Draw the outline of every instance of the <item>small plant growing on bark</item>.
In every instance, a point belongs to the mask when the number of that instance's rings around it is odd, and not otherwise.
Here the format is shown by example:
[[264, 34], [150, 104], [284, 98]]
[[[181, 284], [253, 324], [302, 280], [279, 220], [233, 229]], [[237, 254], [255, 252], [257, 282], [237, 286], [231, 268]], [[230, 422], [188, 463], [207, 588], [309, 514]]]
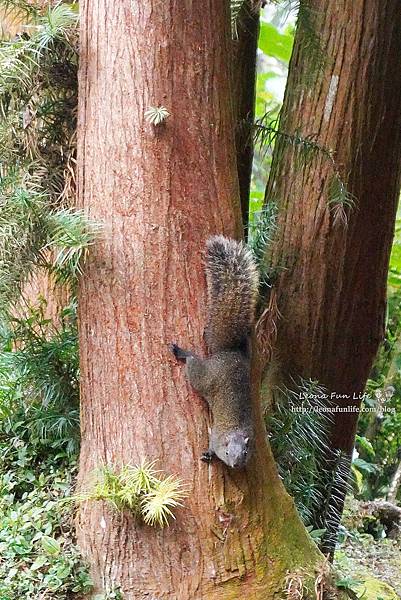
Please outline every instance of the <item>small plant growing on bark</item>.
[[118, 511], [128, 510], [149, 525], [162, 528], [169, 525], [169, 519], [176, 519], [172, 509], [183, 506], [182, 501], [187, 495], [182, 482], [178, 477], [161, 475], [161, 471], [155, 469], [155, 461], [149, 462], [145, 460], [139, 465], [123, 465], [119, 471], [110, 466], [103, 466], [97, 474], [92, 488], [88, 491], [70, 498], [71, 501], [80, 502], [89, 500], [102, 501], [107, 501]]
[[170, 115], [169, 111], [163, 106], [158, 107], [151, 107], [145, 111], [145, 118], [147, 122], [154, 126], [158, 126], [165, 122]]

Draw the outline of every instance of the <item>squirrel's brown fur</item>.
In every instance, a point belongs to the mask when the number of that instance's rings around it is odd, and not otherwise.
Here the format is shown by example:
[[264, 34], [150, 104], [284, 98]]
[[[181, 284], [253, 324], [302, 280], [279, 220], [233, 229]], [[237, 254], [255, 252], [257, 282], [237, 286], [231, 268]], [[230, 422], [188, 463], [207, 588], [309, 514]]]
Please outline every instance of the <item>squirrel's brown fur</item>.
[[215, 455], [229, 466], [235, 468], [244, 467], [252, 451], [254, 433], [250, 393], [250, 336], [253, 323], [258, 292], [258, 272], [250, 252], [242, 243], [220, 236], [214, 236], [207, 241], [206, 270], [208, 289], [208, 318], [205, 333], [205, 340], [210, 354], [209, 358], [200, 358], [174, 344], [170, 347], [177, 358], [186, 362], [187, 376], [191, 384], [207, 401], [212, 411], [213, 423], [208, 451], [203, 455], [204, 460], [210, 459]]
[[242, 348], [247, 341], [253, 324], [259, 284], [258, 272], [251, 253], [243, 243], [220, 236], [213, 236], [207, 241], [206, 272], [208, 295], [208, 319], [205, 331], [205, 340], [210, 353], [226, 350]]

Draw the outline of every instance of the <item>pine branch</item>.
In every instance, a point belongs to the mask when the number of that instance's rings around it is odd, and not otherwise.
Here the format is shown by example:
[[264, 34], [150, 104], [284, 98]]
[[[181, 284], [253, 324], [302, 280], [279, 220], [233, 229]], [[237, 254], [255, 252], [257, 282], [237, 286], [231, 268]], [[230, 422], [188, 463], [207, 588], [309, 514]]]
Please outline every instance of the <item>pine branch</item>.
[[262, 298], [266, 297], [273, 284], [275, 273], [271, 268], [268, 261], [268, 250], [274, 238], [276, 227], [277, 205], [272, 202], [264, 205], [260, 211], [254, 211], [251, 215], [248, 228], [248, 245], [251, 249], [259, 269], [260, 287], [260, 293]]
[[325, 389], [314, 381], [301, 379], [292, 384], [291, 388], [284, 386], [274, 391], [274, 406], [272, 412], [267, 418], [267, 422], [272, 450], [278, 466], [279, 471], [287, 490], [294, 498], [298, 510], [305, 524], [316, 526], [314, 519], [316, 513], [324, 500], [320, 483], [322, 475], [320, 468], [320, 459], [322, 452], [326, 452], [328, 448], [328, 433], [332, 419], [329, 411], [330, 403], [325, 397]]

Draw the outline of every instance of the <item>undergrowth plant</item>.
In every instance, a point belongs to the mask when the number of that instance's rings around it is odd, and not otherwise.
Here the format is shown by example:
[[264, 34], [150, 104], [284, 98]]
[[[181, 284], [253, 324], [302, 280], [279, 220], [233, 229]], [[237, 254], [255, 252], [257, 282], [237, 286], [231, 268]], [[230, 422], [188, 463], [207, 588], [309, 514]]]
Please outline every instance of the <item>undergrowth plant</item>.
[[302, 379], [292, 382], [291, 387], [282, 386], [273, 393], [273, 405], [266, 416], [266, 420], [271, 447], [277, 464], [279, 473], [287, 490], [293, 497], [298, 511], [311, 536], [318, 545], [329, 543], [337, 533], [338, 524], [341, 517], [341, 508], [336, 505], [337, 494], [343, 489], [349, 490], [350, 459], [339, 451], [331, 448], [328, 434], [332, 420], [332, 412], [333, 406], [328, 397], [327, 390], [316, 381]]
[[331, 420], [330, 414], [324, 411], [328, 408], [328, 403], [322, 399], [325, 390], [315, 381], [302, 380], [298, 383], [289, 388], [283, 386], [274, 392], [274, 405], [267, 416], [267, 424], [272, 451], [276, 459], [280, 475], [288, 492], [295, 498], [296, 504], [301, 517], [306, 525], [314, 525], [313, 518], [315, 510], [319, 507], [322, 500], [322, 494], [317, 476], [319, 459], [327, 447], [327, 433]]
[[67, 453], [72, 454], [77, 453], [79, 441], [79, 374], [75, 300], [60, 312], [60, 323], [56, 326], [52, 320], [45, 318], [46, 301], [42, 299], [35, 307], [27, 306], [24, 318], [13, 318], [9, 328], [3, 327], [2, 335], [4, 348], [0, 355], [0, 378], [2, 386], [2, 398], [0, 404], [0, 419], [19, 418], [25, 425], [30, 439], [55, 448], [64, 448]]
[[[13, 21], [18, 33], [0, 41], [0, 556], [0, 599], [24, 598], [71, 599], [88, 593], [91, 585], [87, 570], [75, 548], [71, 512], [65, 511], [60, 500], [69, 495], [76, 473], [76, 455], [79, 441], [78, 362], [75, 288], [89, 245], [95, 240], [97, 228], [74, 208], [75, 180], [78, 42], [76, 3], [51, 3], [0, 0], [0, 8], [6, 21]], [[33, 275], [48, 280], [48, 289], [62, 283], [69, 299], [50, 320], [47, 316], [46, 300], [32, 296], [29, 284]]]
[[[2, 415], [0, 422], [0, 599], [5, 600], [46, 598], [50, 600], [71, 600], [89, 592], [91, 584], [87, 568], [74, 545], [74, 532], [71, 513], [64, 510], [61, 500], [69, 496], [77, 471], [76, 460], [60, 448], [52, 448], [42, 443], [39, 437], [33, 437], [22, 411], [10, 417]], [[0, 401], [3, 406], [3, 389], [0, 387]]]
[[182, 501], [187, 495], [185, 488], [181, 480], [174, 476], [164, 476], [162, 472], [155, 469], [155, 463], [144, 460], [140, 465], [123, 465], [119, 470], [109, 466], [102, 466], [94, 476], [94, 480], [88, 491], [74, 496], [69, 500], [76, 502], [91, 501], [105, 501], [118, 511], [128, 510], [148, 525], [162, 527], [169, 525], [169, 519], [175, 518], [173, 510], [182, 506]]
[[[78, 38], [77, 26], [78, 10], [76, 3], [46, 3], [2, 0], [0, 6], [8, 20], [13, 19], [19, 24], [19, 33], [11, 39], [0, 41], [0, 352], [0, 375], [2, 386], [6, 393], [0, 410], [10, 418], [13, 413], [23, 415], [33, 438], [38, 437], [52, 445], [59, 444], [70, 452], [76, 451], [79, 437], [78, 410], [78, 362], [75, 289], [88, 248], [95, 240], [98, 228], [73, 207], [75, 194], [75, 176]], [[61, 283], [70, 295], [66, 306], [61, 306], [59, 315], [52, 320], [46, 318], [46, 305], [43, 299], [33, 297], [28, 285], [33, 275], [49, 280], [49, 288]]]

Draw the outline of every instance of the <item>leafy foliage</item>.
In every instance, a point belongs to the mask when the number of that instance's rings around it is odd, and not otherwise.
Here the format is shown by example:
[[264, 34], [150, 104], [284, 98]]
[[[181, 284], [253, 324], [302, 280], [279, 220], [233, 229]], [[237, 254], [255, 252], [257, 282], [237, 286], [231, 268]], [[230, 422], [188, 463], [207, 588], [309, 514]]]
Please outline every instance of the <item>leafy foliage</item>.
[[26, 186], [53, 200], [71, 197], [72, 166], [74, 161], [77, 96], [77, 12], [72, 5], [60, 4], [46, 10], [44, 14], [38, 12], [30, 13], [31, 20], [23, 32], [11, 41], [2, 41], [0, 45], [0, 137], [1, 141], [0, 166], [2, 178], [17, 169]]
[[0, 278], [0, 311], [7, 317], [8, 306], [20, 297], [25, 284], [34, 270], [41, 268], [63, 280], [74, 280], [78, 274], [87, 248], [94, 239], [94, 229], [78, 211], [73, 211], [67, 206], [75, 194], [75, 177], [74, 172], [76, 127], [78, 43], [76, 5], [59, 3], [42, 10], [39, 4], [20, 2], [1, 2], [3, 8], [25, 14], [28, 22], [12, 41], [3, 40], [0, 44]]
[[272, 55], [278, 59], [284, 61], [285, 64], [288, 64], [292, 53], [293, 45], [293, 35], [289, 32], [281, 32], [271, 23], [264, 21], [262, 21], [260, 25], [259, 44], [258, 42], [259, 49], [267, 55]]
[[94, 241], [96, 228], [88, 222], [80, 212], [61, 208], [52, 210], [47, 198], [25, 188], [10, 186], [10, 176], [0, 182], [0, 312], [3, 313], [3, 318], [9, 314], [10, 307], [14, 311], [16, 302], [22, 295], [24, 286], [33, 272], [41, 268], [58, 280], [73, 283], [79, 273], [89, 245]]
[[[401, 593], [401, 573], [399, 567], [401, 556], [401, 548], [399, 540], [383, 537], [383, 526], [377, 518], [369, 513], [368, 503], [359, 501], [349, 495], [346, 502], [340, 536], [340, 543], [336, 551], [334, 566], [344, 587], [348, 584], [357, 593], [357, 597], [361, 597], [366, 589], [365, 580], [373, 577], [378, 578], [380, 582], [385, 582], [391, 586], [399, 597]], [[375, 589], [369, 593], [368, 597], [381, 598], [395, 598], [394, 593], [374, 594]]]
[[274, 396], [274, 405], [267, 418], [267, 424], [272, 450], [278, 466], [279, 471], [287, 490], [294, 498], [299, 512], [306, 525], [314, 525], [313, 520], [314, 513], [321, 504], [322, 498], [318, 478], [318, 466], [321, 455], [326, 449], [327, 430], [331, 420], [330, 414], [324, 411], [328, 406], [327, 402], [321, 399], [324, 395], [324, 390], [317, 382], [302, 380], [298, 384], [294, 384], [293, 389], [285, 388], [277, 390]]
[[[67, 207], [76, 192], [74, 171], [76, 126], [78, 42], [76, 5], [59, 3], [42, 9], [44, 3], [0, 2], [2, 8], [27, 21], [13, 40], [0, 42], [0, 136], [3, 143], [0, 149], [0, 331], [3, 348], [0, 357], [0, 371], [1, 385], [6, 392], [2, 406], [8, 416], [21, 414], [33, 437], [54, 444], [59, 444], [73, 452], [78, 444], [78, 368], [74, 289], [88, 248], [95, 238], [98, 228], [87, 220], [81, 212]], [[45, 318], [45, 304], [26, 297], [25, 288], [33, 274], [44, 273], [51, 282], [67, 284], [71, 301], [60, 313], [57, 325]], [[6, 398], [18, 398], [18, 402], [6, 402]]]
[[42, 445], [38, 438], [34, 443], [22, 413], [19, 419], [3, 416], [0, 421], [0, 552], [2, 558], [0, 562], [0, 597], [4, 600], [14, 600], [18, 598], [38, 598], [45, 594], [47, 598], [57, 600], [77, 598], [91, 589], [91, 583], [86, 566], [82, 562], [73, 542], [72, 517], [62, 509], [61, 500], [69, 495], [76, 472], [76, 460], [61, 451]]
[[0, 355], [0, 381], [2, 392], [0, 407], [0, 417], [20, 421], [20, 426], [26, 427], [26, 434], [33, 443], [47, 444], [51, 447], [64, 449], [71, 454], [77, 451], [79, 436], [79, 407], [78, 358], [75, 303], [64, 309], [60, 315], [61, 321], [57, 328], [51, 320], [44, 317], [46, 304], [44, 299], [39, 306], [28, 306], [26, 318], [14, 318], [11, 329], [3, 330], [3, 338], [6, 343]]
[[[75, 193], [75, 137], [77, 94], [77, 6], [58, 3], [43, 10], [39, 3], [19, 1], [0, 2], [0, 7], [18, 22], [24, 19], [26, 24], [12, 41], [0, 41], [0, 376], [0, 554], [0, 597], [5, 600], [42, 597], [58, 599], [77, 597], [88, 592], [91, 584], [87, 572], [74, 545], [71, 517], [61, 509], [60, 500], [69, 495], [76, 472], [75, 456], [78, 446], [78, 365], [76, 319], [76, 303], [73, 298], [75, 283], [88, 247], [94, 238], [95, 230], [79, 212], [67, 208]], [[24, 290], [32, 274], [40, 270], [57, 282], [67, 283], [71, 296], [70, 304], [62, 310], [55, 322], [46, 318], [46, 302], [25, 297]]]
[[72, 498], [72, 500], [80, 502], [90, 500], [109, 502], [117, 511], [129, 510], [137, 517], [142, 519], [147, 525], [163, 527], [169, 524], [169, 519], [174, 517], [173, 509], [182, 506], [181, 501], [187, 495], [180, 479], [173, 476], [162, 477], [160, 471], [155, 470], [155, 462], [143, 461], [139, 466], [124, 465], [118, 472], [110, 466], [105, 466], [100, 469], [90, 490]]

